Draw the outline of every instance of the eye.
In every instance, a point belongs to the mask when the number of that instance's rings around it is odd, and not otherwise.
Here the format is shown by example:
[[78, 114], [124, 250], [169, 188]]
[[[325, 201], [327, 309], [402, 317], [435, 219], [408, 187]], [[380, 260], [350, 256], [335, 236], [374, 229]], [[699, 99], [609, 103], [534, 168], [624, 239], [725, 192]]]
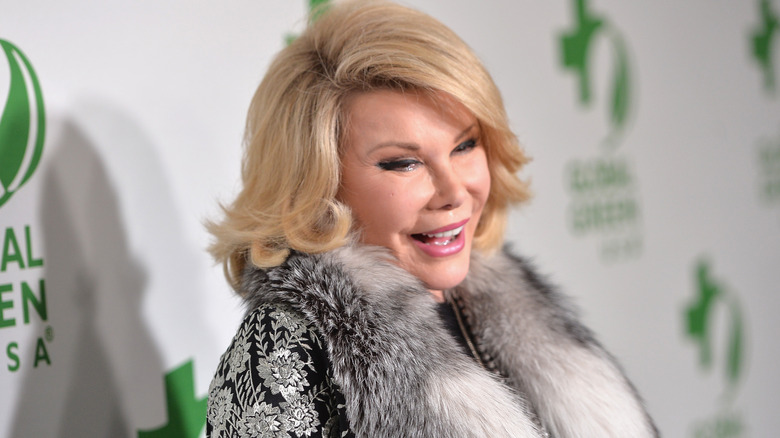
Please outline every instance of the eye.
[[477, 141], [474, 137], [461, 143], [453, 149], [453, 153], [464, 153], [469, 151], [477, 147]]
[[382, 161], [376, 164], [381, 169], [389, 171], [404, 172], [408, 172], [413, 170], [422, 163], [418, 160], [412, 159], [394, 159], [392, 160]]

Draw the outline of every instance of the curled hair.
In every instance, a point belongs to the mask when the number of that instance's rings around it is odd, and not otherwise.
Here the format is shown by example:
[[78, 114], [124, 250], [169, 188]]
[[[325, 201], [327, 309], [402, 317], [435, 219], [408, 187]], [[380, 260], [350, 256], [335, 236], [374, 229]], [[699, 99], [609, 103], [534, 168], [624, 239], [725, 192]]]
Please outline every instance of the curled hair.
[[478, 119], [491, 177], [491, 189], [475, 235], [474, 247], [484, 251], [493, 251], [501, 245], [509, 206], [528, 198], [527, 185], [515, 175], [527, 160], [510, 129], [500, 93], [483, 65], [467, 45], [447, 27], [424, 13], [383, 1], [348, 1], [329, 5], [307, 28], [304, 33], [277, 55], [254, 95], [248, 112], [242, 168], [243, 187], [234, 201], [224, 208], [224, 220], [206, 224], [215, 239], [209, 250], [218, 262], [222, 262], [231, 285], [238, 290], [242, 270], [248, 261], [261, 268], [280, 265], [292, 250], [309, 253], [320, 253], [346, 244], [350, 239], [352, 217], [349, 208], [337, 199], [340, 180], [339, 144], [343, 129], [345, 101], [352, 93], [383, 89], [413, 90], [447, 93], [466, 107]]

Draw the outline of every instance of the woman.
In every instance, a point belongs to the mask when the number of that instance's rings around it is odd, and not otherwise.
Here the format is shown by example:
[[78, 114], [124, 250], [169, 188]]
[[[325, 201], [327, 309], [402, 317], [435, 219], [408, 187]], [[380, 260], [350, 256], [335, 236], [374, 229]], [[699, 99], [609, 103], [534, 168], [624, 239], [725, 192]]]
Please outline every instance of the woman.
[[514, 176], [526, 160], [510, 130], [498, 90], [472, 51], [445, 26], [421, 13], [388, 3], [356, 2], [333, 5], [275, 59], [253, 98], [248, 118], [242, 189], [221, 223], [209, 225], [216, 239], [211, 251], [225, 265], [227, 278], [247, 303], [248, 313], [221, 362], [209, 392], [208, 436], [451, 437], [649, 437], [658, 435], [633, 388], [610, 357], [574, 317], [558, 295], [522, 259], [500, 250], [508, 206], [528, 198], [525, 184]]

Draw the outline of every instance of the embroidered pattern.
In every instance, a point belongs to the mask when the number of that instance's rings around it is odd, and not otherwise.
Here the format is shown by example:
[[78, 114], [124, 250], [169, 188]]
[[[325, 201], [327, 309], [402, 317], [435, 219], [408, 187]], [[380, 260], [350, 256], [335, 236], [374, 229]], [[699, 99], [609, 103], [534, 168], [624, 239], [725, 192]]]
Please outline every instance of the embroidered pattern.
[[209, 390], [207, 421], [207, 436], [214, 438], [225, 437], [336, 437], [343, 438], [353, 435], [347, 428], [342, 396], [334, 387], [322, 341], [313, 328], [300, 315], [285, 307], [262, 305], [245, 318], [227, 352], [223, 355]]

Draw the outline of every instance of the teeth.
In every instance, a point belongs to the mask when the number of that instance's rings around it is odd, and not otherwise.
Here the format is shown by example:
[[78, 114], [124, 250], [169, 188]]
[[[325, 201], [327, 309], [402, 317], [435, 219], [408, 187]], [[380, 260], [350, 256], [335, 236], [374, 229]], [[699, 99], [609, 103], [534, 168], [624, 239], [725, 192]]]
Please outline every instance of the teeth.
[[457, 235], [463, 230], [464, 226], [457, 227], [459, 228], [439, 233], [431, 234], [426, 233], [422, 233], [422, 236], [423, 235], [430, 238], [440, 238], [456, 236]]

